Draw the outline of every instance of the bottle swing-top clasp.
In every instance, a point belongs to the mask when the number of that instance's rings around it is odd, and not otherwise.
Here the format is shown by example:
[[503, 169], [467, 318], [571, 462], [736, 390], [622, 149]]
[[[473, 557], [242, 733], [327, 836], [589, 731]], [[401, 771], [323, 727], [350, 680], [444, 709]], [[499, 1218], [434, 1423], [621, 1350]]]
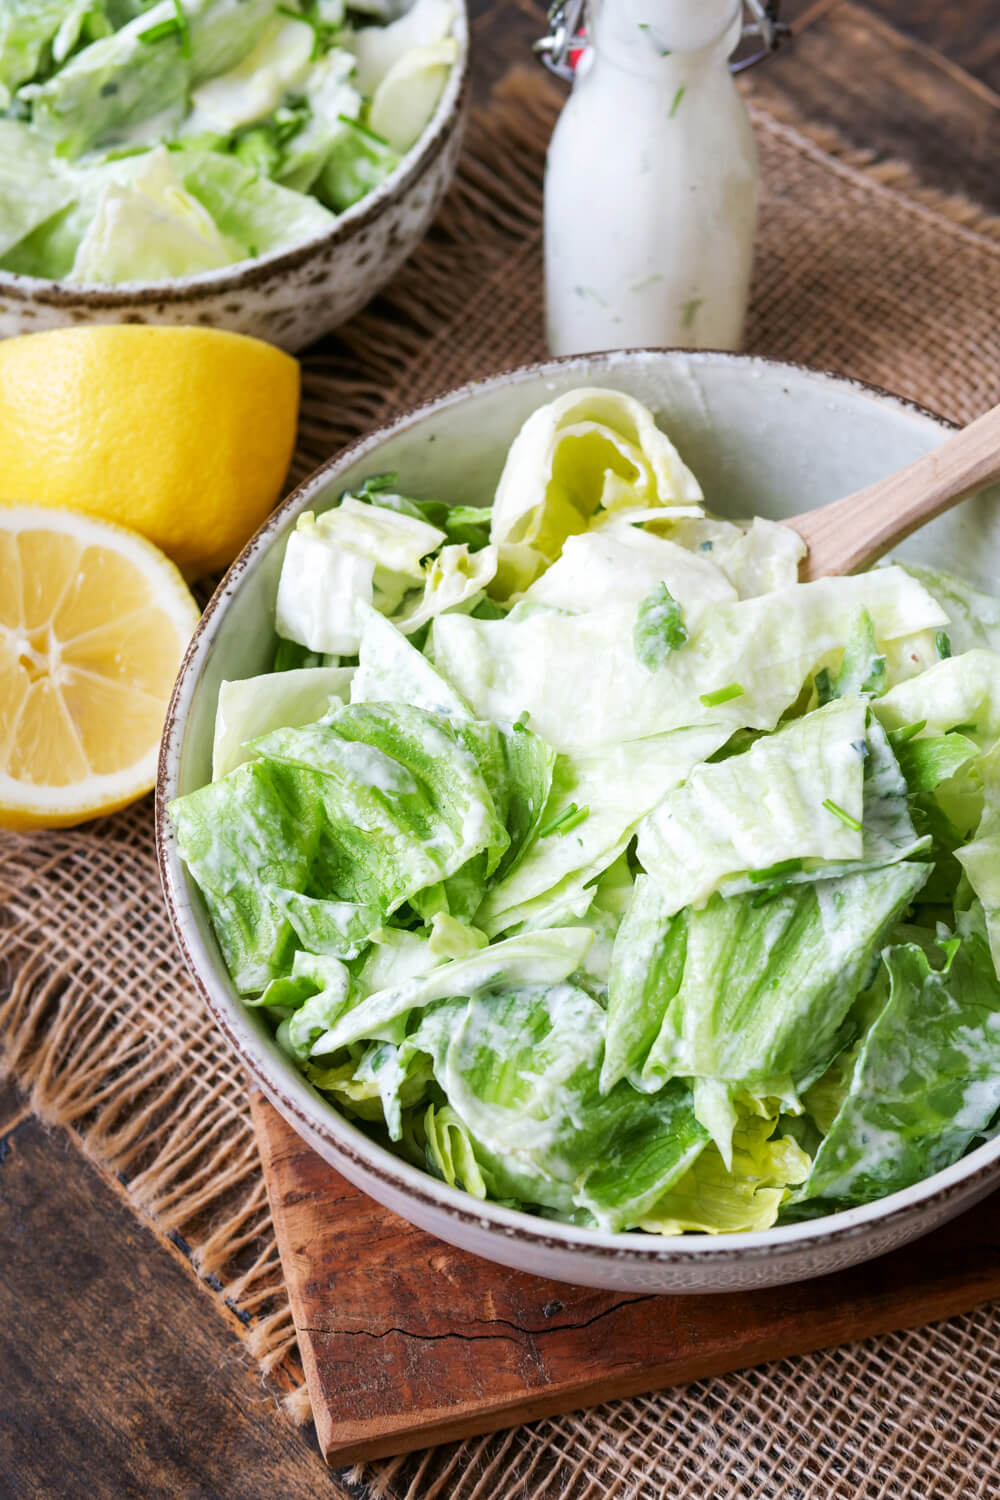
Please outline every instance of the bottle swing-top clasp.
[[[585, 0], [557, 0], [548, 10], [549, 32], [534, 43], [533, 49], [548, 70], [567, 81], [572, 81], [576, 56], [587, 43], [584, 22]], [[780, 0], [744, 0], [743, 39], [756, 38], [760, 44], [755, 52], [730, 62], [730, 70], [735, 73], [743, 71], [776, 51], [791, 29], [779, 18]]]

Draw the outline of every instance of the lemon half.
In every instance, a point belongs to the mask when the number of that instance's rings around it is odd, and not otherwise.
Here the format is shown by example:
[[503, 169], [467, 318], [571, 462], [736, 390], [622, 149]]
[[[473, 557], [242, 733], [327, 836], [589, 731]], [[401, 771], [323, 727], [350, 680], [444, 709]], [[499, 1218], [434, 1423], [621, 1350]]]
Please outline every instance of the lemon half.
[[0, 825], [12, 828], [70, 825], [120, 807], [146, 793], [154, 785], [158, 747], [168, 700], [181, 660], [199, 617], [199, 610], [176, 567], [154, 546], [126, 528], [72, 511], [0, 506]]
[[299, 367], [294, 359], [268, 344], [248, 336], [206, 328], [126, 325], [97, 325], [53, 330], [0, 341], [0, 503], [69, 507], [139, 531], [170, 557], [190, 579], [231, 563], [280, 497], [295, 441], [299, 393]]

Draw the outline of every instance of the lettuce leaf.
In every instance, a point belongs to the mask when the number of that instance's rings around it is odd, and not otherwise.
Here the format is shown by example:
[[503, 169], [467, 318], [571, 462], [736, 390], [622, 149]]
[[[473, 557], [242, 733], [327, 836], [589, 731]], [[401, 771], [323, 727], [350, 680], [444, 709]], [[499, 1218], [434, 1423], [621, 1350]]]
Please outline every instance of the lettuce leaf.
[[368, 98], [376, 95], [379, 87], [412, 50], [437, 44], [449, 36], [456, 16], [455, 0], [416, 0], [403, 14], [386, 25], [361, 28], [348, 41], [356, 57], [358, 87]]
[[6, 109], [10, 101], [9, 97], [19, 86], [32, 78], [38, 70], [46, 49], [69, 22], [80, 25], [91, 6], [78, 0], [6, 0], [0, 10], [0, 109]]
[[[821, 1074], [844, 1044], [843, 1030], [854, 998], [866, 984], [882, 941], [928, 876], [929, 865], [904, 864], [789, 889], [762, 904], [752, 896], [713, 897], [704, 908], [670, 915], [660, 906], [661, 931], [657, 934], [656, 891], [638, 880], [635, 899], [642, 907], [634, 924], [627, 916], [616, 943], [610, 990], [605, 1085], [626, 1074], [637, 1088], [653, 1089], [676, 1075], [711, 1081], [732, 1098], [740, 1091], [757, 1099], [776, 1098], [796, 1108], [799, 1091]], [[638, 949], [657, 961], [656, 971], [644, 974], [625, 948], [639, 927]], [[643, 1056], [660, 1005], [663, 1009], [655, 1040]], [[704, 1091], [718, 1114], [720, 1094], [717, 1089]], [[724, 1132], [715, 1138], [725, 1157], [730, 1144]]]
[[203, 205], [224, 235], [240, 249], [233, 258], [255, 257], [293, 247], [326, 232], [335, 221], [328, 210], [313, 198], [271, 181], [233, 157], [216, 152], [186, 149], [175, 154], [175, 166], [187, 191]]
[[291, 18], [286, 11], [270, 16], [254, 43], [228, 71], [220, 72], [215, 67], [203, 73], [203, 81], [194, 88], [191, 97], [192, 109], [184, 124], [184, 135], [216, 134], [224, 137], [272, 113], [281, 103], [286, 93], [304, 83], [308, 75], [314, 46], [314, 31], [305, 21]]
[[533, 728], [559, 750], [573, 753], [707, 721], [769, 730], [797, 697], [807, 676], [831, 652], [840, 650], [860, 607], [869, 611], [879, 643], [945, 622], [943, 613], [922, 587], [897, 567], [864, 575], [825, 579], [744, 601], [706, 605], [686, 618], [690, 639], [653, 675], [637, 661], [633, 648], [634, 606], [619, 606], [573, 616], [550, 610], [490, 622], [449, 613], [436, 619], [432, 630], [432, 651], [437, 665], [482, 718], [510, 722], [527, 709]]
[[[550, 791], [538, 824], [554, 830], [543, 837], [537, 831], [516, 865], [488, 891], [476, 920], [491, 935], [525, 922], [538, 927], [557, 911], [568, 910], [581, 917], [593, 898], [588, 886], [625, 850], [641, 818], [688, 775], [693, 766], [720, 747], [728, 730], [710, 726], [665, 734], [612, 747], [581, 757], [559, 756], [555, 763]], [[586, 810], [586, 817], [570, 826], [558, 820], [570, 806]]]
[[111, 35], [93, 42], [72, 57], [43, 83], [23, 86], [19, 96], [31, 102], [32, 126], [59, 156], [74, 159], [90, 148], [109, 146], [124, 140], [133, 126], [163, 116], [174, 127], [182, 114], [191, 75], [191, 63], [179, 41], [180, 31], [148, 44], [142, 40], [143, 33], [177, 22], [173, 0], [161, 0]]
[[281, 892], [378, 908], [383, 919], [424, 889], [438, 884], [483, 850], [494, 865], [509, 842], [472, 755], [442, 719], [399, 705], [391, 707], [355, 706], [339, 710], [327, 723], [275, 731], [253, 745], [259, 758], [170, 805], [182, 855], [203, 892], [228, 966], [240, 991], [253, 993], [287, 972], [299, 940]]
[[891, 988], [887, 1003], [869, 1031], [858, 1054], [849, 1091], [816, 1156], [801, 1198], [828, 1211], [882, 1197], [919, 1181], [957, 1160], [1000, 1109], [1000, 987], [986, 943], [975, 930], [967, 930], [942, 968], [933, 968], [922, 948], [912, 944], [888, 949], [884, 958]]
[[[368, 995], [313, 1045], [314, 1056], [332, 1053], [360, 1039], [399, 1040], [400, 1026], [413, 1011], [421, 1011], [437, 1003], [503, 985], [511, 986], [559, 984], [574, 972], [594, 938], [590, 928], [564, 928], [525, 934], [492, 944], [479, 952], [441, 964], [428, 973], [412, 977]], [[413, 1045], [422, 1044], [419, 1036], [413, 1038]]]
[[768, 891], [821, 878], [840, 876], [907, 858], [928, 848], [930, 837], [917, 835], [909, 810], [907, 785], [878, 721], [869, 722], [865, 702], [857, 697], [834, 701], [754, 743], [748, 750], [716, 764], [696, 767], [686, 785], [669, 795], [639, 828], [638, 857], [644, 868], [657, 880], [669, 911], [703, 903], [717, 889], [728, 895], [757, 890], [763, 900]]
[[497, 549], [491, 545], [471, 554], [466, 544], [444, 546], [426, 566], [423, 593], [411, 604], [405, 602], [402, 611], [392, 619], [394, 624], [405, 636], [413, 634], [445, 611], [457, 609], [467, 613], [481, 600], [487, 587], [495, 575], [497, 566]]
[[127, 187], [111, 181], [102, 191], [92, 220], [80, 242], [68, 279], [78, 283], [105, 284], [142, 279], [159, 280], [189, 275], [227, 265], [239, 257], [239, 248], [226, 238], [201, 203], [187, 191], [182, 178], [175, 172], [173, 155], [161, 146], [143, 156]]
[[0, 256], [5, 256], [27, 236], [69, 204], [75, 196], [73, 187], [64, 174], [53, 168], [47, 147], [23, 124], [12, 120], [0, 119]]
[[983, 909], [995, 971], [1000, 974], [1000, 745], [997, 745], [977, 762], [982, 779], [984, 809], [973, 840], [955, 851], [955, 855]]
[[716, 567], [732, 585], [740, 598], [746, 599], [793, 586], [798, 582], [799, 565], [807, 550], [803, 541], [791, 527], [759, 517], [744, 523], [725, 521], [716, 517], [674, 518], [657, 521], [654, 516], [646, 521], [647, 528], [665, 535], [676, 544], [697, 553]]
[[343, 212], [379, 187], [399, 165], [400, 157], [386, 141], [358, 121], [341, 116], [343, 130], [335, 136], [313, 189], [321, 200], [337, 213]]
[[303, 193], [312, 189], [337, 143], [354, 135], [349, 122], [358, 118], [362, 103], [361, 95], [350, 80], [355, 66], [354, 58], [344, 49], [334, 49], [313, 63], [303, 89], [309, 112], [308, 120], [281, 149], [276, 178], [285, 186]]
[[560, 557], [524, 592], [524, 599], [575, 613], [631, 602], [638, 606], [657, 585], [664, 584], [682, 607], [692, 602], [736, 599], [736, 590], [722, 572], [702, 554], [688, 550], [634, 526], [610, 525], [566, 538]]
[[893, 687], [873, 704], [874, 711], [888, 731], [919, 724], [930, 733], [941, 733], [960, 727], [963, 733], [984, 748], [993, 744], [1000, 735], [1000, 658], [992, 651], [972, 649], [962, 654], [941, 660], [919, 675]]
[[858, 860], [862, 854], [863, 780], [867, 710], [862, 700], [855, 698], [832, 703], [758, 740], [745, 752], [713, 765], [696, 766], [686, 784], [670, 794], [640, 826], [638, 856], [643, 868], [657, 880], [668, 912], [703, 903], [727, 877], [747, 872], [772, 875], [772, 882], [802, 871], [805, 861]]
[[447, 37], [442, 40], [412, 48], [397, 60], [377, 85], [370, 104], [368, 117], [370, 128], [402, 156], [416, 143], [434, 114], [458, 54], [458, 43], [453, 37]]
[[702, 495], [698, 483], [665, 434], [656, 425], [651, 412], [636, 399], [616, 391], [592, 388], [569, 392], [537, 410], [525, 422], [509, 450], [494, 501], [491, 540], [499, 544], [527, 544], [549, 562], [556, 560], [567, 537], [584, 531], [599, 514], [625, 506], [668, 507], [701, 503]]
[[407, 515], [373, 507], [346, 496], [337, 507], [316, 517], [312, 512], [303, 512], [287, 542], [278, 588], [276, 615], [277, 633], [317, 651], [348, 655], [359, 650], [361, 627], [358, 607], [373, 604], [383, 613], [392, 613], [399, 605], [407, 590], [424, 582], [423, 556], [436, 550], [445, 537], [441, 531]]
[[223, 682], [220, 688], [214, 736], [212, 779], [218, 780], [254, 755], [248, 745], [274, 729], [310, 723], [323, 717], [334, 699], [344, 704], [347, 700], [354, 669], [316, 667], [266, 674], [248, 679]]
[[695, 1231], [712, 1234], [770, 1229], [791, 1189], [806, 1181], [811, 1165], [810, 1157], [791, 1136], [775, 1134], [778, 1121], [769, 1115], [742, 1114], [733, 1132], [731, 1162], [728, 1167], [717, 1147], [711, 1142], [685, 1175], [657, 1201], [637, 1226], [649, 1233], [672, 1234]]
[[949, 616], [948, 635], [951, 653], [955, 656], [983, 647], [993, 652], [1000, 651], [1000, 598], [980, 591], [963, 579], [949, 573], [906, 563], [905, 567], [932, 594]]
[[396, 626], [369, 605], [359, 603], [354, 614], [360, 636], [357, 648], [359, 664], [352, 683], [351, 701], [355, 703], [374, 702], [402, 702], [441, 715], [471, 720], [474, 716], [469, 705], [428, 659], [409, 642]]
[[583, 1210], [603, 1229], [629, 1228], [685, 1171], [705, 1147], [705, 1133], [694, 1118], [689, 1088], [677, 1083], [651, 1099], [640, 1096], [625, 1083], [603, 1098], [596, 1087], [604, 1029], [602, 1008], [580, 988], [559, 982], [478, 991], [425, 1038], [415, 1032], [412, 1045], [426, 1045], [433, 1055], [435, 1078], [465, 1129], [475, 1159], [495, 1195], [545, 1206], [563, 1213]]

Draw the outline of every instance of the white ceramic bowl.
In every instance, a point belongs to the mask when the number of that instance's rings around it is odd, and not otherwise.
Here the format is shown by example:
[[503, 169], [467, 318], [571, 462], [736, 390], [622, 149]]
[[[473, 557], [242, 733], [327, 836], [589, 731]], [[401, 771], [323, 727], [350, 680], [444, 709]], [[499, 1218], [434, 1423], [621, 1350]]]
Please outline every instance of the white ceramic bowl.
[[[170, 799], [207, 782], [219, 682], [267, 670], [273, 648], [271, 622], [284, 539], [302, 510], [330, 506], [343, 490], [371, 474], [395, 469], [411, 489], [456, 502], [488, 503], [511, 439], [530, 412], [559, 393], [587, 383], [620, 387], [650, 405], [702, 482], [710, 508], [725, 515], [785, 517], [855, 490], [932, 448], [947, 434], [948, 424], [913, 405], [855, 382], [754, 358], [712, 353], [634, 352], [577, 357], [503, 375], [450, 393], [357, 442], [314, 473], [278, 510], [235, 563], [210, 604], [181, 669], [165, 730], [157, 795], [158, 853], [171, 918], [195, 982], [245, 1066], [298, 1133], [347, 1178], [414, 1224], [486, 1258], [564, 1281], [628, 1291], [708, 1292], [781, 1283], [826, 1273], [880, 1254], [925, 1233], [1000, 1186], [1000, 1139], [984, 1145], [947, 1170], [899, 1194], [822, 1220], [736, 1236], [660, 1236], [590, 1232], [473, 1199], [403, 1162], [371, 1140], [313, 1091], [277, 1047], [261, 1014], [243, 1007], [231, 984], [200, 897], [181, 864], [165, 810]], [[1000, 506], [983, 495], [929, 526], [902, 549], [904, 554], [952, 569], [989, 588], [1000, 570]]]
[[395, 171], [383, 184], [341, 215], [327, 232], [293, 247], [216, 270], [158, 282], [87, 286], [0, 271], [0, 338], [58, 327], [95, 323], [137, 323], [210, 326], [257, 336], [292, 353], [342, 324], [384, 287], [426, 234], [455, 173], [464, 129], [469, 43], [467, 9], [461, 0], [453, 31], [459, 51], [432, 119]]

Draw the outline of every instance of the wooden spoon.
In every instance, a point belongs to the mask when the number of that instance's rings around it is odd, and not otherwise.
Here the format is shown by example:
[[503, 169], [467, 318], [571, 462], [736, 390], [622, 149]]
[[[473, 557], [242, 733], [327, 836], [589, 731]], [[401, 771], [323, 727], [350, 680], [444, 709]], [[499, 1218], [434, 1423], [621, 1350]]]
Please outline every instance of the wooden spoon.
[[799, 567], [801, 581], [862, 571], [919, 528], [992, 481], [1000, 479], [1000, 406], [996, 406], [923, 456], [892, 475], [835, 502], [789, 519], [786, 523], [802, 537], [810, 551]]

